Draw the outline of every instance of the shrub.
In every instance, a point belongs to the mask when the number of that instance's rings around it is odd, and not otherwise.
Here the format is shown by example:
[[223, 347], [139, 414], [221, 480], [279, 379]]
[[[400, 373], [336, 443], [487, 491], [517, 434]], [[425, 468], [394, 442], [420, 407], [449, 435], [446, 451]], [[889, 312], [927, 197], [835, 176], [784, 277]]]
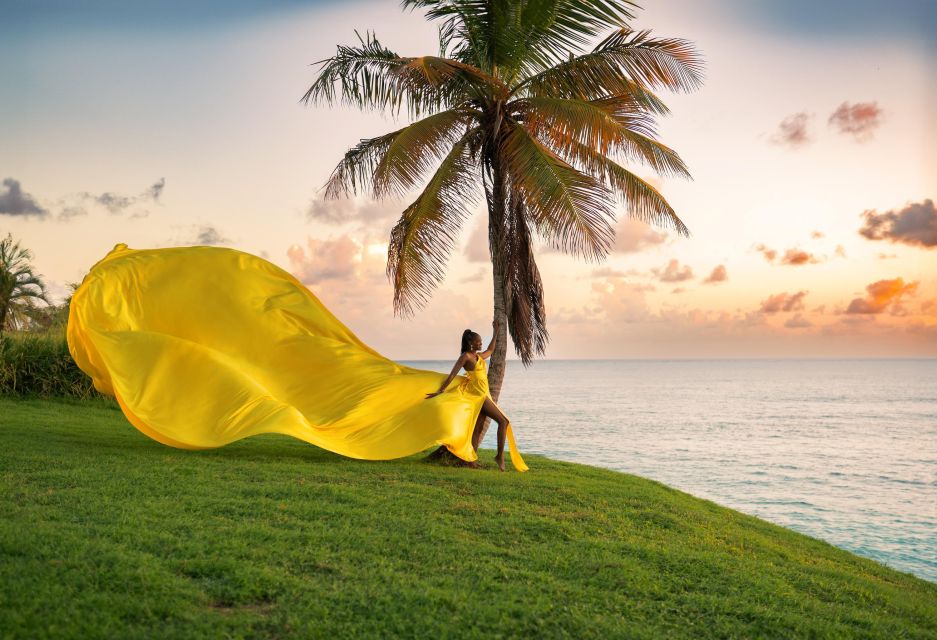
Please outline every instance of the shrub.
[[0, 395], [51, 397], [70, 397], [83, 399], [108, 398], [95, 389], [90, 377], [79, 368], [69, 353], [64, 328], [60, 327], [40, 332], [7, 332], [0, 334]]

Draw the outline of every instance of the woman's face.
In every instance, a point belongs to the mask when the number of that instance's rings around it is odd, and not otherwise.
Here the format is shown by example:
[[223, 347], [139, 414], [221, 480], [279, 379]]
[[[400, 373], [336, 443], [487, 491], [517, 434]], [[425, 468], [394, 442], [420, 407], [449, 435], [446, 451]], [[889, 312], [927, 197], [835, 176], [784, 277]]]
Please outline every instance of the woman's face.
[[482, 349], [482, 340], [480, 335], [474, 333], [472, 340], [472, 346], [475, 351]]

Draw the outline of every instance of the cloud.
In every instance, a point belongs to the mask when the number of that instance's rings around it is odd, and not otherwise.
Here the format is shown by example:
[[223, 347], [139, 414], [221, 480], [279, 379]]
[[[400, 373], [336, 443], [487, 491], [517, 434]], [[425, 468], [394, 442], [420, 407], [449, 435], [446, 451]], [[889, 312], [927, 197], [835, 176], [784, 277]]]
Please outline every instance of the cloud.
[[800, 291], [796, 293], [790, 294], [785, 292], [769, 296], [768, 298], [761, 302], [759, 312], [766, 314], [772, 314], [780, 312], [802, 311], [805, 307], [804, 303], [804, 299], [809, 291]]
[[760, 252], [765, 258], [767, 262], [773, 262], [777, 256], [777, 251], [773, 249], [769, 248], [763, 244], [759, 244], [754, 247], [756, 251]]
[[332, 225], [336, 225], [353, 222], [369, 224], [389, 221], [403, 213], [392, 206], [373, 201], [361, 203], [349, 198], [340, 198], [338, 199], [313, 199], [309, 204], [306, 211], [306, 219]]
[[321, 240], [308, 237], [306, 249], [297, 244], [291, 245], [287, 251], [293, 274], [304, 284], [314, 284], [329, 280], [343, 280], [352, 278], [356, 272], [356, 268], [362, 257], [362, 246], [347, 235], [343, 235], [336, 239]]
[[694, 278], [691, 267], [687, 265], [680, 266], [679, 262], [675, 259], [671, 259], [664, 268], [655, 268], [651, 269], [652, 273], [662, 282], [682, 282]]
[[863, 298], [856, 298], [851, 301], [845, 312], [847, 314], [880, 314], [891, 306], [893, 314], [898, 315], [905, 313], [900, 304], [902, 297], [915, 295], [919, 282], [915, 281], [907, 284], [901, 277], [889, 280], [880, 280], [866, 286], [867, 296]]
[[787, 117], [779, 124], [778, 129], [771, 137], [770, 141], [775, 144], [795, 148], [801, 147], [813, 140], [807, 130], [809, 120], [811, 119], [812, 115], [806, 112], [800, 112]]
[[15, 216], [34, 216], [42, 218], [48, 215], [49, 211], [39, 205], [35, 198], [30, 194], [22, 190], [20, 182], [12, 178], [5, 178], [2, 183], [3, 188], [0, 192], [0, 214]]
[[[176, 234], [169, 242], [176, 245], [218, 245], [230, 243], [233, 241], [224, 236], [218, 228], [212, 225], [204, 224], [193, 224], [191, 225], [185, 225], [181, 231]], [[180, 228], [176, 225], [172, 225], [176, 229]]]
[[[615, 236], [610, 250], [615, 253], [628, 254], [636, 253], [665, 244], [671, 237], [666, 231], [658, 230], [638, 218], [622, 217], [614, 227]], [[487, 227], [474, 229], [466, 250], [465, 255], [470, 257], [470, 251], [479, 257], [484, 250], [484, 259], [488, 261], [488, 246]], [[556, 253], [561, 251], [548, 242], [543, 242], [541, 250], [545, 252]], [[642, 178], [646, 182], [654, 182], [648, 178]]]
[[58, 215], [58, 220], [63, 221], [68, 221], [73, 218], [88, 215], [87, 209], [79, 205], [68, 205], [61, 209]]
[[787, 320], [784, 324], [785, 327], [798, 329], [801, 328], [806, 328], [813, 327], [814, 323], [803, 317], [802, 313], [798, 313]]
[[206, 225], [200, 227], [194, 243], [201, 245], [217, 245], [232, 242], [227, 238], [223, 237], [219, 230], [215, 226]]
[[787, 249], [779, 264], [797, 266], [807, 264], [812, 264], [820, 262], [814, 255], [799, 249]]
[[[813, 254], [797, 248], [792, 248], [786, 250], [778, 263], [782, 265], [797, 266], [807, 264], [812, 264], [822, 262], [822, 260]], [[768, 262], [774, 263], [778, 256], [778, 251], [768, 247], [763, 244], [758, 244], [754, 248], [763, 255]]]
[[[136, 205], [145, 202], [158, 202], [165, 187], [165, 178], [161, 178], [139, 194], [134, 196], [130, 196], [112, 192], [106, 192], [96, 195], [86, 192], [79, 193], [79, 199], [92, 202], [103, 207], [112, 215], [121, 215]], [[144, 209], [133, 213], [130, 217], [145, 217], [150, 213]], [[60, 213], [60, 218], [66, 218], [70, 216], [64, 216]]]
[[828, 125], [833, 127], [841, 133], [853, 136], [856, 141], [863, 142], [871, 139], [873, 132], [881, 125], [882, 117], [882, 111], [875, 102], [857, 103], [851, 106], [848, 102], [844, 102], [829, 116]]
[[592, 291], [597, 303], [598, 310], [604, 314], [605, 319], [614, 323], [634, 323], [647, 321], [651, 319], [652, 315], [647, 303], [645, 293], [651, 285], [646, 285], [630, 283], [620, 279], [613, 278], [602, 282], [595, 282], [592, 286]]
[[919, 203], [910, 203], [900, 210], [891, 210], [879, 215], [874, 209], [864, 211], [861, 216], [865, 222], [858, 232], [869, 240], [887, 240], [894, 243], [899, 243], [928, 248], [937, 247], [937, 211], [931, 198]]
[[165, 178], [162, 178], [152, 185], [144, 193], [144, 197], [147, 197], [152, 200], [158, 202], [163, 191], [165, 186]]
[[656, 230], [642, 220], [634, 218], [623, 218], [615, 227], [615, 239], [612, 250], [621, 253], [635, 253], [654, 246], [658, 246], [666, 242], [669, 236], [666, 232]]
[[724, 265], [720, 264], [714, 268], [710, 275], [703, 280], [703, 284], [713, 284], [726, 281], [727, 279], [727, 271]]

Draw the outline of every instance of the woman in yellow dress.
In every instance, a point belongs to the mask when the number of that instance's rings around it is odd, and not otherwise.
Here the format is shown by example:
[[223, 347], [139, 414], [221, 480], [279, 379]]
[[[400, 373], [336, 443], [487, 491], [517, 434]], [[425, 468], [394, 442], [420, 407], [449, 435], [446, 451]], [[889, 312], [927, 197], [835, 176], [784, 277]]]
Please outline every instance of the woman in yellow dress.
[[[72, 296], [67, 327], [67, 345], [76, 364], [91, 377], [96, 390], [115, 397], [129, 422], [145, 435], [166, 445], [188, 449], [213, 449], [256, 434], [281, 433], [351, 458], [382, 460], [404, 457], [441, 445], [466, 462], [477, 461], [475, 427], [489, 402], [483, 367], [449, 385], [455, 376], [401, 365], [367, 346], [329, 311], [313, 293], [288, 272], [257, 256], [226, 247], [203, 246], [132, 249], [122, 242], [94, 264]], [[526, 471], [509, 425], [499, 426], [505, 432], [515, 470]], [[436, 388], [444, 390], [427, 400], [427, 391]], [[479, 360], [471, 352], [465, 362]]]
[[476, 453], [480, 443], [480, 431], [485, 417], [490, 418], [497, 423], [497, 452], [495, 460], [500, 470], [504, 472], [504, 447], [506, 434], [510, 424], [509, 420], [490, 396], [487, 372], [486, 360], [493, 354], [496, 345], [497, 335], [496, 325], [494, 322], [492, 338], [486, 350], [481, 352], [482, 337], [468, 328], [463, 332], [461, 344], [461, 353], [448, 376], [436, 392], [427, 394], [427, 400], [443, 393], [462, 368], [466, 370], [466, 376], [461, 383], [459, 390], [465, 395], [483, 399], [480, 415], [476, 421], [472, 436], [472, 444]]

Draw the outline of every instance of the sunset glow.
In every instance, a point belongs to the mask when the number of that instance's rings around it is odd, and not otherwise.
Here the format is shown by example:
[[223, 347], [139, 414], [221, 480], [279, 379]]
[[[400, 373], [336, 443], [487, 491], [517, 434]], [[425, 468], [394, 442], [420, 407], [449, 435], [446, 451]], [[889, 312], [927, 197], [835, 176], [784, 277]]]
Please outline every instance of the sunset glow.
[[[614, 252], [602, 263], [587, 263], [542, 245], [537, 255], [546, 290], [549, 358], [937, 357], [937, 124], [935, 120], [937, 49], [912, 22], [886, 21], [872, 35], [862, 20], [798, 25], [784, 10], [756, 9], [742, 1], [681, 2], [647, 3], [634, 27], [693, 40], [706, 59], [706, 85], [695, 93], [660, 96], [672, 112], [659, 120], [659, 139], [679, 153], [693, 174], [692, 182], [657, 176], [647, 167], [630, 166], [662, 192], [692, 233], [688, 239], [633, 221], [621, 210]], [[487, 335], [491, 325], [491, 267], [487, 257], [486, 215], [481, 206], [465, 226], [445, 282], [425, 309], [411, 318], [395, 318], [385, 268], [388, 234], [408, 200], [325, 201], [319, 190], [348, 146], [402, 125], [388, 118], [347, 108], [306, 108], [298, 102], [315, 75], [310, 64], [333, 54], [335, 45], [354, 41], [354, 29], [373, 29], [394, 49], [411, 55], [436, 51], [436, 27], [392, 3], [326, 3], [305, 7], [273, 2], [249, 20], [203, 21], [184, 26], [119, 14], [113, 20], [61, 22], [14, 14], [0, 30], [0, 79], [12, 99], [0, 102], [0, 227], [31, 249], [56, 301], [119, 241], [139, 249], [197, 243], [223, 245], [259, 255], [293, 273], [369, 345], [394, 358], [444, 358], [453, 355], [460, 332], [469, 326]]]

